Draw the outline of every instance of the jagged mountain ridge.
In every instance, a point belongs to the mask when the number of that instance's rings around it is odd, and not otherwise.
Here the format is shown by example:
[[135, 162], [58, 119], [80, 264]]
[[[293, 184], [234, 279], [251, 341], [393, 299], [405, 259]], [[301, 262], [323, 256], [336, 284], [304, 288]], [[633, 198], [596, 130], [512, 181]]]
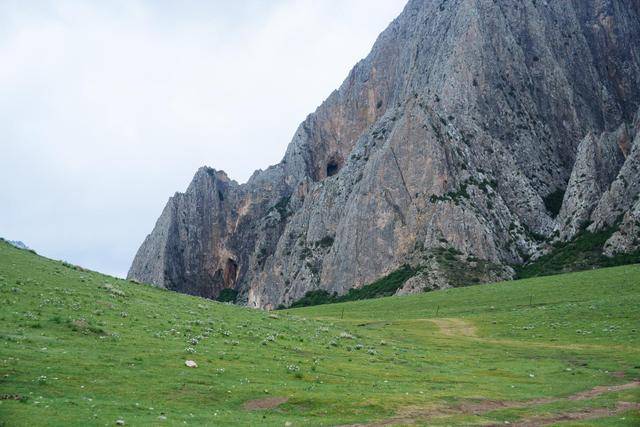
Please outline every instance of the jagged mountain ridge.
[[[405, 291], [447, 286], [451, 284], [438, 262], [437, 251], [449, 247], [483, 263], [482, 280], [495, 280], [511, 276], [509, 267], [544, 249], [538, 237], [559, 234], [568, 239], [579, 227], [578, 221], [566, 223], [570, 205], [587, 205], [577, 216], [582, 222], [601, 209], [593, 228], [612, 222], [605, 203], [596, 207], [599, 197], [631, 198], [625, 188], [608, 191], [617, 176], [600, 178], [598, 194], [582, 204], [583, 191], [572, 191], [574, 166], [603, 164], [607, 161], [575, 161], [580, 154], [599, 150], [579, 149], [590, 134], [593, 140], [631, 123], [640, 103], [640, 59], [636, 48], [640, 42], [640, 7], [637, 2], [595, 0], [562, 2], [469, 0], [411, 1], [377, 40], [369, 56], [356, 65], [340, 88], [300, 125], [281, 163], [255, 173], [246, 184], [237, 184], [220, 171], [200, 168], [186, 192], [174, 195], [135, 257], [128, 277], [189, 293], [215, 298], [224, 287], [238, 290], [241, 300], [251, 306], [270, 308], [296, 300], [310, 290], [323, 289], [340, 293], [372, 281], [404, 264], [425, 265], [427, 271]], [[545, 196], [569, 186], [558, 221], [545, 208]], [[625, 155], [610, 150], [616, 168], [627, 170], [637, 180], [637, 167], [624, 166], [639, 141], [632, 139]]]

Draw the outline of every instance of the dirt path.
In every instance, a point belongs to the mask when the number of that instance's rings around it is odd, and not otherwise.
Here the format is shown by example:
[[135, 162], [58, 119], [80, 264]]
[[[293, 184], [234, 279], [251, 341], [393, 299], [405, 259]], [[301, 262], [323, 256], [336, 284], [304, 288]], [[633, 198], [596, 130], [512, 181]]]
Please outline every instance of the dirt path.
[[630, 410], [640, 410], [640, 403], [619, 402], [618, 403], [615, 409], [601, 408], [589, 408], [578, 411], [562, 413], [554, 416], [544, 417], [533, 417], [511, 424], [511, 426], [520, 427], [534, 427], [550, 425], [565, 421], [575, 421], [586, 420], [605, 417], [614, 416]]
[[620, 385], [608, 386], [599, 386], [587, 391], [579, 393], [573, 395], [568, 397], [569, 400], [583, 400], [590, 399], [605, 393], [622, 391], [626, 390], [640, 387], [640, 381], [633, 381], [633, 382]]
[[[353, 425], [356, 426], [367, 426], [371, 427], [401, 425], [409, 425], [434, 419], [455, 415], [482, 415], [495, 410], [506, 409], [528, 408], [562, 401], [576, 401], [587, 400], [603, 394], [621, 391], [640, 387], [640, 380], [625, 384], [610, 386], [601, 386], [563, 398], [547, 398], [524, 401], [509, 401], [491, 400], [467, 402], [450, 407], [440, 407], [424, 408], [412, 406], [401, 409], [397, 416], [369, 424]], [[618, 402], [616, 409], [602, 408], [586, 408], [578, 411], [559, 413], [551, 416], [529, 417], [513, 423], [510, 425], [524, 427], [548, 425], [562, 421], [581, 420], [612, 416], [630, 410], [640, 410], [640, 403]]]
[[270, 409], [275, 408], [282, 404], [286, 403], [289, 399], [286, 397], [268, 397], [266, 398], [247, 401], [242, 405], [245, 410], [253, 410]]

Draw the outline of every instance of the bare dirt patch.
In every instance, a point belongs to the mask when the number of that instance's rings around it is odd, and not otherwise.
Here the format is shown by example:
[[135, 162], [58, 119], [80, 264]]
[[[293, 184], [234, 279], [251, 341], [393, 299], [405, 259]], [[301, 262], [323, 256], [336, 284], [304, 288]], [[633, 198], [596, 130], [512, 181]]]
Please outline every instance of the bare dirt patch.
[[277, 407], [282, 404], [286, 403], [289, 399], [286, 397], [269, 397], [265, 398], [247, 401], [243, 404], [243, 408], [250, 411], [257, 410], [268, 409], [272, 409]]

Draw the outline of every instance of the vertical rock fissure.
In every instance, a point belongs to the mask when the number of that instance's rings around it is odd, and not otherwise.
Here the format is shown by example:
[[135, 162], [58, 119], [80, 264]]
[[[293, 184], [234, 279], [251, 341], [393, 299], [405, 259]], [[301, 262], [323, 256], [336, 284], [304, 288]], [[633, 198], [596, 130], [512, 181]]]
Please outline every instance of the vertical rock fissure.
[[392, 154], [394, 161], [395, 164], [397, 168], [405, 191], [410, 200], [411, 204], [415, 207], [414, 201], [412, 196], [408, 189], [404, 176], [404, 175], [400, 166], [396, 155], [394, 150], [390, 145], [390, 151]]

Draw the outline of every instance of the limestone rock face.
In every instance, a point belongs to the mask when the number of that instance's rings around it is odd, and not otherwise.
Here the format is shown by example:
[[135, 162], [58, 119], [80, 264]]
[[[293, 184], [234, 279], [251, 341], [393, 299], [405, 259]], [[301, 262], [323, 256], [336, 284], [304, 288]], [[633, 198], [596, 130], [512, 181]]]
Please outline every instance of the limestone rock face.
[[157, 285], [187, 293], [209, 297], [216, 295], [216, 291], [224, 287], [233, 287], [237, 278], [237, 257], [233, 251], [225, 245], [224, 238], [235, 226], [237, 211], [234, 206], [238, 201], [238, 184], [232, 181], [222, 172], [217, 172], [208, 168], [201, 168], [185, 193], [176, 193], [169, 201], [157, 222], [153, 233], [146, 238], [134, 261], [131, 270], [136, 272], [135, 276]]
[[622, 223], [617, 232], [616, 231], [606, 243], [604, 249], [604, 253], [608, 256], [624, 253], [628, 253], [640, 250], [640, 200], [637, 200], [632, 209], [625, 214], [623, 218]]
[[399, 296], [425, 292], [426, 291], [430, 291], [450, 288], [451, 286], [444, 275], [442, 274], [437, 265], [428, 265], [428, 268], [420, 272], [414, 276], [408, 279], [402, 287], [396, 291], [395, 295]]
[[598, 204], [601, 198], [615, 180], [620, 169], [624, 162], [623, 145], [630, 138], [627, 126], [623, 124], [615, 133], [604, 133], [598, 137], [590, 134], [585, 137], [578, 147], [577, 156], [565, 195], [561, 210], [557, 218], [561, 231], [561, 237], [565, 239], [573, 237], [588, 221], [593, 211]]
[[619, 228], [611, 238], [605, 247], [605, 254], [610, 255], [637, 250], [637, 246], [634, 242], [638, 230], [637, 215], [637, 203], [640, 196], [640, 109], [632, 123], [622, 123], [617, 130], [612, 132], [604, 132], [599, 136], [588, 135], [580, 144], [576, 160], [558, 219], [558, 228], [561, 239], [567, 239], [572, 237], [584, 228], [592, 232], [612, 227]]
[[[591, 230], [600, 229], [613, 224], [626, 212], [630, 210], [637, 199], [640, 192], [640, 110], [639, 110], [634, 123], [626, 134], [624, 141], [631, 147], [625, 154], [626, 158], [615, 179], [612, 183], [609, 189], [605, 192], [595, 208], [591, 218], [593, 223], [590, 227]], [[634, 141], [629, 145], [628, 141]]]
[[[477, 267], [474, 281], [507, 279], [513, 272], [507, 265], [518, 263], [544, 248], [541, 239], [557, 232], [568, 238], [585, 219], [593, 218], [595, 228], [611, 222], [611, 216], [631, 210], [637, 182], [637, 148], [630, 125], [640, 104], [640, 56], [629, 46], [640, 46], [640, 3], [621, 0], [518, 1], [468, 0], [429, 1], [411, 0], [397, 19], [380, 35], [370, 54], [356, 65], [340, 88], [299, 126], [281, 162], [253, 175], [246, 184], [238, 184], [209, 167], [199, 170], [187, 192], [173, 196], [136, 256], [128, 277], [185, 292], [215, 298], [224, 287], [238, 290], [241, 302], [253, 307], [271, 308], [297, 300], [310, 290], [319, 289], [342, 293], [370, 282], [406, 264], [420, 267], [421, 273], [406, 284], [401, 293], [455, 285], [458, 272], [449, 271], [446, 262], [428, 257], [449, 249], [457, 260]], [[558, 221], [547, 211], [543, 198], [559, 189], [569, 189]], [[615, 213], [607, 209], [605, 200], [617, 202]]]

